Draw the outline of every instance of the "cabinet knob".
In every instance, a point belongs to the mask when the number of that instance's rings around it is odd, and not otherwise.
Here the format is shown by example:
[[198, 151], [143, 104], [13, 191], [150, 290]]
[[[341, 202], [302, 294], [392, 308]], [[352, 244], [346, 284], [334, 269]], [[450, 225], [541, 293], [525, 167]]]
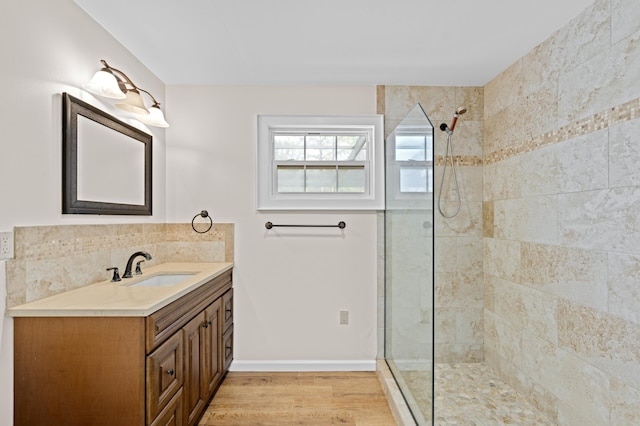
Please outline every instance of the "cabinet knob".
[[175, 372], [174, 369], [171, 369], [167, 371], [167, 374], [172, 375], [174, 375]]
[[209, 321], [202, 324], [202, 326], [203, 328], [207, 328], [211, 325], [211, 321]]

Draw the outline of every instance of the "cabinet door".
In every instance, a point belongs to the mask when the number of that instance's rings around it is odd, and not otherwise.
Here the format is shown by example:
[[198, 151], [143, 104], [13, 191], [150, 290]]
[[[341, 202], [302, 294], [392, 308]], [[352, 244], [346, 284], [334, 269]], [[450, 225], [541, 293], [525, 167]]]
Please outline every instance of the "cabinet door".
[[205, 348], [203, 362], [204, 366], [203, 387], [203, 393], [207, 396], [204, 398], [208, 401], [209, 397], [216, 388], [220, 381], [222, 376], [222, 355], [221, 351], [222, 323], [222, 306], [221, 299], [216, 300], [204, 310], [206, 323], [204, 328], [204, 346]]
[[222, 298], [224, 310], [223, 322], [223, 326], [222, 328], [223, 332], [226, 332], [233, 322], [233, 289], [230, 289], [224, 294]]
[[185, 338], [185, 373], [184, 396], [185, 416], [189, 425], [193, 424], [197, 418], [206, 401], [204, 399], [205, 396], [202, 391], [202, 384], [204, 381], [202, 368], [204, 348], [203, 339], [205, 335], [203, 325], [206, 324], [205, 317], [205, 313], [201, 312], [183, 327]]
[[224, 332], [222, 341], [223, 347], [222, 351], [223, 355], [223, 373], [229, 370], [229, 368], [233, 359], [233, 325], [232, 325]]
[[177, 332], [169, 339], [147, 357], [147, 417], [149, 420], [154, 419], [180, 389], [183, 383], [183, 339], [182, 332]]

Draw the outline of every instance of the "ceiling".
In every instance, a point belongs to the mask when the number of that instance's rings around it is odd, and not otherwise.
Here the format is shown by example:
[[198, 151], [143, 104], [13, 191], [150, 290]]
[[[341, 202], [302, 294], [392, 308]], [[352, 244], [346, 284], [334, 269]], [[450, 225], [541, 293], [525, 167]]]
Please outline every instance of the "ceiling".
[[312, 84], [482, 86], [589, 6], [592, 0], [301, 0], [74, 0], [167, 85], [249, 85]]

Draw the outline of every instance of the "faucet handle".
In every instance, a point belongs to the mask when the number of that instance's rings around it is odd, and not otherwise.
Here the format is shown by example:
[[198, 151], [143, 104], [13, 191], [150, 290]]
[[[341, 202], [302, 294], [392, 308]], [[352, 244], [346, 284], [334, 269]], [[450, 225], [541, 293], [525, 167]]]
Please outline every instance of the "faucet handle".
[[135, 274], [137, 275], [141, 275], [142, 273], [141, 267], [141, 263], [145, 262], [145, 260], [140, 260], [142, 261], [138, 261], [136, 264]]
[[118, 267], [112, 267], [105, 269], [108, 271], [113, 270], [113, 276], [111, 280], [111, 282], [117, 282], [121, 281], [121, 279], [119, 273]]

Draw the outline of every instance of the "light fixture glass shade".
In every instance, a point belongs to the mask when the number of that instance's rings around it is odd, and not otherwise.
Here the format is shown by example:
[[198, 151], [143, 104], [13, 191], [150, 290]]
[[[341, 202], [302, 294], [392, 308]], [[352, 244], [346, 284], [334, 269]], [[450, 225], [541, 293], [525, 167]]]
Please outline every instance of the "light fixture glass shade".
[[123, 102], [114, 104], [115, 106], [123, 110], [142, 115], [148, 115], [149, 113], [145, 105], [139, 92], [135, 89], [127, 90], [126, 97]]
[[162, 110], [158, 106], [154, 105], [148, 109], [149, 113], [148, 115], [144, 115], [138, 118], [141, 122], [152, 126], [165, 128], [169, 126], [164, 117]]
[[85, 89], [92, 93], [105, 97], [115, 99], [125, 99], [126, 96], [119, 87], [116, 77], [111, 73], [104, 70], [100, 70], [94, 74], [93, 79], [84, 85]]

